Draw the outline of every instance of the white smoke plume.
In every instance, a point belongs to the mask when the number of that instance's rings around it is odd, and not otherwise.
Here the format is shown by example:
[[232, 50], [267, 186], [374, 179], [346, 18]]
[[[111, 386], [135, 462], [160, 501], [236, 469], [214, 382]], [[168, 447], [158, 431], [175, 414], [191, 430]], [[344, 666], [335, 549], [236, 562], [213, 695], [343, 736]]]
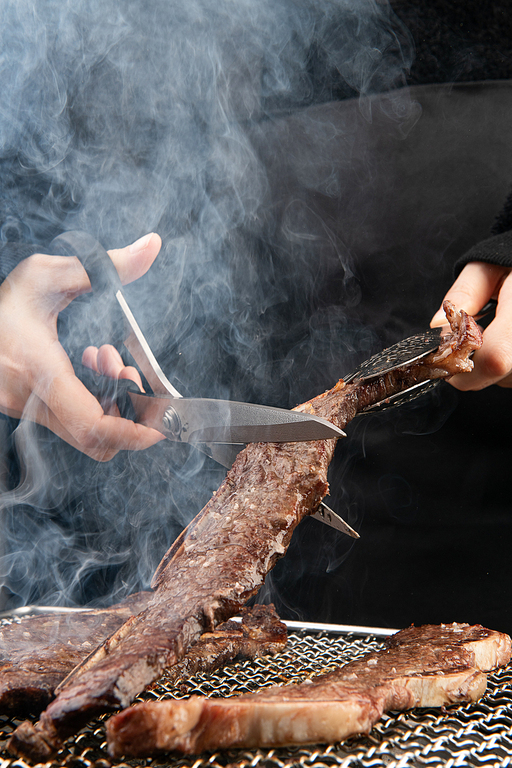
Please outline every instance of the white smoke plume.
[[[380, 104], [401, 131], [414, 118], [414, 108], [401, 88], [413, 54], [410, 37], [386, 3], [364, 0], [128, 0], [1, 0], [0, 51], [0, 199], [1, 239], [34, 243], [44, 248], [62, 231], [80, 228], [95, 236], [106, 248], [120, 247], [153, 230], [161, 234], [163, 251], [148, 275], [127, 289], [128, 299], [167, 375], [184, 394], [230, 398], [290, 407], [328, 386], [350, 366], [354, 354], [371, 348], [371, 333], [347, 318], [347, 309], [359, 302], [359, 289], [353, 277], [350, 248], [331, 241], [328, 223], [307, 214], [300, 200], [290, 204], [278, 222], [274, 205], [280, 172], [266, 140], [280, 120], [331, 100], [360, 99], [364, 120], [372, 121], [372, 96], [390, 93]], [[122, 454], [105, 466], [94, 463], [39, 427], [23, 422], [10, 440], [7, 434], [13, 423], [6, 421], [4, 490], [0, 498], [2, 537], [0, 576], [6, 607], [33, 602], [74, 604], [113, 601], [149, 583], [153, 570], [169, 544], [219, 484], [223, 470], [188, 448], [165, 442], [142, 454]], [[74, 302], [61, 318], [61, 337], [72, 355], [97, 338], [89, 338], [94, 301], [89, 297]], [[308, 160], [307, 151], [299, 167], [301, 185], [331, 201], [339, 195], [339, 174]], [[305, 146], [329, 148], [333, 125], [311, 119], [302, 138]], [[337, 136], [343, 163], [352, 163], [350, 140]]]

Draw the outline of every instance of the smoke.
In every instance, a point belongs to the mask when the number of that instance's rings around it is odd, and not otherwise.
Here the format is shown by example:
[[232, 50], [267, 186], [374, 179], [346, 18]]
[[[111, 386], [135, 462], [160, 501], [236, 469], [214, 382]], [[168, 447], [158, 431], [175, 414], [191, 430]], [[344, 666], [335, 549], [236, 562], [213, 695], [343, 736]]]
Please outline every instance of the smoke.
[[[328, 386], [376, 343], [373, 333], [349, 315], [360, 299], [360, 288], [354, 276], [350, 244], [332, 236], [329, 223], [299, 198], [280, 209], [278, 152], [268, 154], [268, 137], [281, 120], [332, 100], [359, 98], [364, 120], [374, 120], [374, 95], [388, 94], [377, 103], [399, 132], [406, 132], [418, 114], [402, 87], [413, 54], [410, 37], [386, 3], [363, 0], [161, 0], [146, 4], [137, 0], [3, 0], [0, 33], [2, 99], [0, 103], [0, 239], [35, 243], [43, 249], [63, 230], [87, 230], [108, 248], [124, 245], [153, 230], [163, 236], [164, 248], [149, 273], [125, 292], [164, 370], [183, 394], [234, 398], [290, 407]], [[130, 591], [145, 587], [166, 548], [221, 481], [223, 471], [196, 451], [166, 442], [142, 454], [122, 454], [106, 465], [98, 465], [34, 424], [22, 422], [4, 443], [5, 489], [1, 498], [2, 545], [0, 575], [7, 606], [31, 602], [74, 603], [115, 601]], [[82, 297], [61, 314], [61, 339], [74, 358], [88, 342], [95, 298]], [[298, 159], [301, 185], [329, 202], [340, 196], [340, 176], [305, 152]], [[334, 135], [334, 123], [311, 118], [297, 147], [328, 148], [334, 138], [347, 167], [353, 160], [353, 136]]]

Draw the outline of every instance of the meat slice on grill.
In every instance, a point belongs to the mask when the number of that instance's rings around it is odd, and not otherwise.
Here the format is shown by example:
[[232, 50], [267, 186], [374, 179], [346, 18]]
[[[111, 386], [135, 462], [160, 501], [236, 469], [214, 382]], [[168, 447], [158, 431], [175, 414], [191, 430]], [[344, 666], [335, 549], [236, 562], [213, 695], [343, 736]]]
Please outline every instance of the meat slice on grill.
[[[163, 670], [176, 664], [199, 636], [236, 613], [260, 588], [267, 574], [285, 553], [295, 528], [304, 517], [316, 509], [328, 491], [327, 471], [337, 441], [332, 439], [299, 443], [253, 443], [240, 452], [220, 488], [165, 555], [152, 582], [155, 593], [148, 607], [137, 616], [130, 619], [106, 641], [98, 649], [60, 691], [36, 725], [22, 723], [11, 738], [9, 749], [17, 754], [44, 761], [56, 752], [62, 741], [84, 725], [91, 717], [127, 706], [148, 685], [160, 677]], [[329, 391], [300, 406], [299, 410], [322, 416], [343, 429], [363, 408], [425, 380], [443, 378], [471, 369], [470, 354], [483, 343], [480, 331], [472, 318], [445, 302], [445, 309], [452, 329], [437, 351], [419, 361], [368, 381], [339, 382]]]
[[[79, 669], [81, 663], [95, 647], [132, 616], [144, 609], [152, 595], [149, 591], [130, 597], [118, 604], [105, 609], [77, 611], [30, 616], [0, 628], [0, 713], [38, 713], [52, 700], [56, 689], [75, 668]], [[228, 621], [220, 625], [212, 633], [204, 633], [182, 660], [169, 671], [167, 678], [170, 683], [199, 672], [210, 673], [231, 662], [276, 653], [287, 644], [287, 628], [279, 619], [273, 605], [256, 605], [251, 608], [243, 608], [241, 622]]]
[[507, 663], [510, 658], [510, 637], [475, 625], [453, 624], [409, 628], [391, 637], [385, 650], [371, 653], [336, 670], [308, 680], [303, 684], [271, 687], [254, 694], [218, 699], [194, 696], [187, 700], [170, 700], [137, 704], [114, 716], [107, 723], [108, 747], [112, 757], [144, 757], [167, 751], [191, 754], [231, 747], [271, 747], [336, 742], [357, 734], [368, 733], [384, 712], [419, 707], [435, 707], [475, 701], [485, 693], [487, 671]]
[[147, 606], [152, 592], [143, 592], [132, 595], [114, 606], [103, 609], [92, 609], [67, 612], [54, 612], [26, 617], [0, 627], [0, 713], [12, 713], [18, 715], [26, 713], [39, 713], [52, 699], [55, 688], [70, 672], [102, 642], [125, 622], [129, 617], [137, 614]]

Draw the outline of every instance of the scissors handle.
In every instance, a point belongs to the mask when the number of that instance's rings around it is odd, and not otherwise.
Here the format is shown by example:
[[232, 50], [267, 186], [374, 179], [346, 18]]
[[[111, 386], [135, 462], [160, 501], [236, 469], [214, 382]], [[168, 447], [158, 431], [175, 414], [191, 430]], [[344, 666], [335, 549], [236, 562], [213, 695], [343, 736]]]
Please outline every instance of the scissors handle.
[[137, 420], [136, 414], [129, 393], [142, 394], [142, 391], [134, 381], [126, 379], [115, 379], [99, 374], [87, 367], [80, 364], [74, 366], [75, 373], [80, 380], [86, 387], [100, 402], [105, 409], [108, 405], [116, 404], [122, 417], [135, 421]]
[[105, 294], [113, 294], [117, 290], [122, 288], [122, 284], [116, 269], [107, 252], [95, 238], [86, 232], [80, 231], [68, 231], [57, 236], [52, 242], [51, 246], [54, 251], [56, 247], [61, 255], [74, 255], [79, 259], [87, 273], [94, 293], [101, 296]]
[[120, 351], [124, 342], [125, 326], [123, 315], [118, 303], [115, 298], [116, 292], [122, 289], [122, 284], [116, 269], [107, 252], [95, 238], [86, 232], [78, 231], [68, 231], [57, 236], [52, 242], [50, 248], [59, 255], [72, 256], [78, 258], [88, 275], [93, 293], [100, 299], [95, 308], [99, 314], [96, 319], [101, 325], [101, 336]]
[[155, 394], [181, 398], [181, 394], [175, 389], [162, 370], [140, 328], [125, 298], [117, 271], [107, 252], [96, 239], [87, 233], [79, 231], [70, 231], [60, 235], [52, 241], [52, 250], [58, 250], [61, 255], [69, 255], [77, 257], [88, 274], [93, 292], [101, 298], [98, 307], [103, 319], [102, 337], [120, 351], [123, 345], [127, 348]]

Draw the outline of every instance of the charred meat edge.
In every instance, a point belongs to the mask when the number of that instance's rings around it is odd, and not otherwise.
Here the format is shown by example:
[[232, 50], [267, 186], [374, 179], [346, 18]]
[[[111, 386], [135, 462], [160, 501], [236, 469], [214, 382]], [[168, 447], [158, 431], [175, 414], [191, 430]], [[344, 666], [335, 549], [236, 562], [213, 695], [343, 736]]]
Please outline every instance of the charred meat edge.
[[[327, 470], [334, 451], [336, 439], [297, 443], [253, 443], [240, 452], [220, 488], [168, 551], [157, 570], [153, 582], [155, 594], [147, 609], [129, 620], [94, 652], [76, 674], [72, 674], [36, 725], [27, 721], [18, 727], [8, 743], [9, 751], [33, 760], [46, 760], [55, 754], [64, 739], [72, 735], [94, 716], [126, 707], [145, 687], [160, 677], [163, 670], [176, 664], [201, 634], [233, 615], [259, 590], [267, 574], [285, 553], [295, 528], [304, 517], [316, 509], [328, 491]], [[324, 417], [342, 429], [364, 408], [421, 381], [446, 377], [472, 369], [470, 354], [483, 343], [480, 330], [472, 318], [446, 301], [444, 307], [451, 329], [435, 352], [416, 363], [402, 367], [369, 381], [354, 381], [347, 385], [341, 379], [332, 389], [296, 409]]]
[[278, 686], [263, 689], [256, 693], [222, 699], [193, 696], [189, 699], [139, 703], [112, 717], [107, 724], [108, 749], [112, 757], [145, 757], [168, 751], [190, 754], [226, 748], [278, 747], [317, 743], [333, 743], [358, 734], [367, 733], [386, 711], [423, 707], [435, 707], [475, 701], [484, 694], [487, 682], [485, 672], [508, 663], [510, 656], [510, 636], [478, 626], [455, 624], [409, 628], [392, 637], [385, 650], [370, 653], [331, 672], [311, 678], [302, 684]]
[[286, 625], [280, 620], [273, 604], [265, 605], [257, 604], [250, 608], [241, 607], [242, 622], [229, 620], [219, 625], [211, 632], [205, 632], [180, 661], [166, 671], [166, 682], [175, 684], [198, 673], [209, 674], [232, 662], [247, 660], [267, 655], [273, 655], [283, 650], [287, 643], [288, 633]]

